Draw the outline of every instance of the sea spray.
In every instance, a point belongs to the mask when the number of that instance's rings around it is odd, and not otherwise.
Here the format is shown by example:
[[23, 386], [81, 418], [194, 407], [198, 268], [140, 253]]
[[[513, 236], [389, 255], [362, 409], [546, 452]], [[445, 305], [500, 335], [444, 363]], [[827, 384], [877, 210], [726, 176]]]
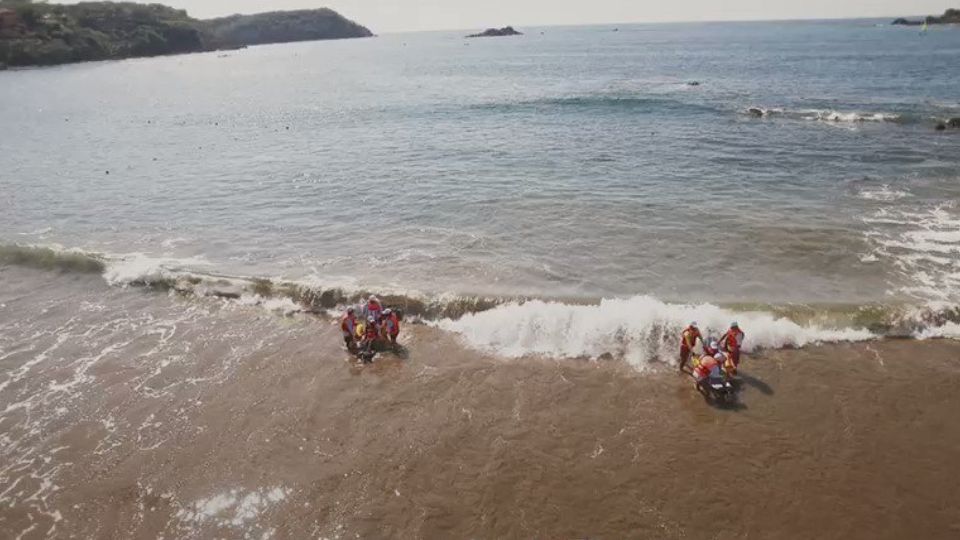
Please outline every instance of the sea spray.
[[798, 347], [817, 342], [860, 341], [878, 337], [867, 329], [802, 326], [788, 319], [761, 312], [736, 312], [710, 304], [691, 305], [669, 304], [648, 296], [636, 296], [622, 299], [604, 299], [597, 305], [575, 305], [537, 300], [523, 303], [510, 303], [485, 312], [467, 315], [457, 320], [445, 319], [437, 323], [438, 327], [461, 334], [469, 345], [510, 357], [538, 355], [566, 358], [597, 358], [607, 355], [623, 358], [636, 367], [642, 367], [656, 361], [668, 361], [676, 357], [680, 332], [690, 321], [697, 321], [705, 336], [718, 336], [736, 319], [747, 334], [744, 349]]

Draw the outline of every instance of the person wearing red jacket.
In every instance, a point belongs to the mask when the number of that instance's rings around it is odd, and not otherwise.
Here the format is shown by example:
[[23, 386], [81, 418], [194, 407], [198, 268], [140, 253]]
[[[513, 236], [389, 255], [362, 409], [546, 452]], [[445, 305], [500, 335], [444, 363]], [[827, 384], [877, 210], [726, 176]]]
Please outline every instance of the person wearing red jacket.
[[739, 327], [738, 322], [733, 322], [727, 332], [721, 339], [719, 343], [723, 350], [728, 353], [735, 367], [739, 367], [740, 357], [740, 351], [745, 338], [745, 334]]
[[356, 335], [357, 319], [355, 315], [355, 311], [353, 307], [349, 307], [344, 315], [341, 319], [341, 328], [345, 344], [348, 350], [353, 351], [357, 345], [355, 341]]
[[689, 326], [685, 329], [683, 331], [681, 335], [680, 354], [680, 363], [679, 370], [684, 373], [686, 365], [690, 358], [693, 349], [698, 339], [703, 343], [703, 339], [696, 322], [691, 322]]
[[383, 312], [381, 325], [385, 336], [396, 348], [397, 344], [397, 340], [400, 330], [400, 324], [398, 316], [392, 309], [387, 308]]
[[368, 317], [373, 317], [375, 321], [379, 322], [381, 318], [383, 311], [383, 307], [379, 300], [375, 295], [371, 295], [369, 298], [365, 308], [365, 315]]

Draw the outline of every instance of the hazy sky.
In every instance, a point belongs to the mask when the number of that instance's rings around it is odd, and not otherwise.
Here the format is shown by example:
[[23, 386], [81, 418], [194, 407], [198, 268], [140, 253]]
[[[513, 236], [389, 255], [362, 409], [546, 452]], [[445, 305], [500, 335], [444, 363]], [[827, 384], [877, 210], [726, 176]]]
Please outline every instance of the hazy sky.
[[329, 7], [377, 32], [449, 29], [470, 29], [511, 24], [517, 26], [572, 24], [677, 21], [863, 17], [879, 16], [940, 14], [946, 9], [960, 4], [957, 0], [153, 0], [188, 10], [191, 15], [203, 18], [231, 14], [286, 9]]

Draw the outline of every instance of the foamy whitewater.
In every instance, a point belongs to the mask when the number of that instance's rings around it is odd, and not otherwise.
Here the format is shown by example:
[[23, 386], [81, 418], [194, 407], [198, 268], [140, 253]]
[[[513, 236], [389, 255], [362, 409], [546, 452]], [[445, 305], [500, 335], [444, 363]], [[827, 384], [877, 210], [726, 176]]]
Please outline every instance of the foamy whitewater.
[[648, 366], [654, 361], [669, 359], [677, 354], [679, 332], [690, 322], [698, 322], [704, 335], [719, 338], [733, 320], [749, 331], [744, 347], [746, 351], [763, 348], [800, 347], [812, 342], [858, 341], [877, 337], [865, 329], [825, 329], [815, 325], [802, 326], [790, 320], [759, 312], [736, 312], [711, 305], [670, 305], [649, 297], [634, 297], [627, 299], [602, 300], [597, 306], [575, 306], [554, 302], [533, 301], [522, 304], [511, 303], [485, 312], [467, 315], [458, 320], [442, 320], [439, 327], [462, 334], [470, 344], [510, 357], [520, 357], [532, 354], [563, 358], [580, 357], [587, 358], [622, 357], [639, 369]]
[[97, 274], [116, 287], [137, 287], [268, 309], [276, 314], [331, 314], [375, 292], [409, 316], [460, 334], [467, 345], [507, 356], [622, 357], [639, 367], [675, 356], [676, 334], [693, 319], [716, 335], [735, 319], [745, 327], [748, 348], [792, 347], [883, 336], [952, 337], [960, 314], [960, 129], [935, 129], [959, 114], [960, 32], [945, 27], [925, 34], [872, 21], [811, 22], [603, 26], [531, 29], [517, 39], [464, 41], [460, 33], [402, 34], [371, 39], [255, 47], [227, 55], [203, 54], [0, 73], [0, 191], [0, 263]]

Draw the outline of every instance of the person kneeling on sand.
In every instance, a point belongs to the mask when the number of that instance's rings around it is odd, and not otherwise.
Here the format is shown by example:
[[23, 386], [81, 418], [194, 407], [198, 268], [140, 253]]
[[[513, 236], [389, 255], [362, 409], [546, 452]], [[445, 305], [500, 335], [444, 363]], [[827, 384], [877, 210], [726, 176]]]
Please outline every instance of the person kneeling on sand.
[[400, 330], [400, 324], [398, 316], [392, 309], [388, 308], [383, 311], [381, 323], [385, 340], [389, 339], [393, 346], [397, 347], [397, 340]]
[[357, 319], [355, 315], [355, 311], [353, 307], [349, 307], [341, 320], [341, 328], [343, 335], [344, 341], [348, 351], [354, 351], [356, 347], [355, 337], [356, 339]]

